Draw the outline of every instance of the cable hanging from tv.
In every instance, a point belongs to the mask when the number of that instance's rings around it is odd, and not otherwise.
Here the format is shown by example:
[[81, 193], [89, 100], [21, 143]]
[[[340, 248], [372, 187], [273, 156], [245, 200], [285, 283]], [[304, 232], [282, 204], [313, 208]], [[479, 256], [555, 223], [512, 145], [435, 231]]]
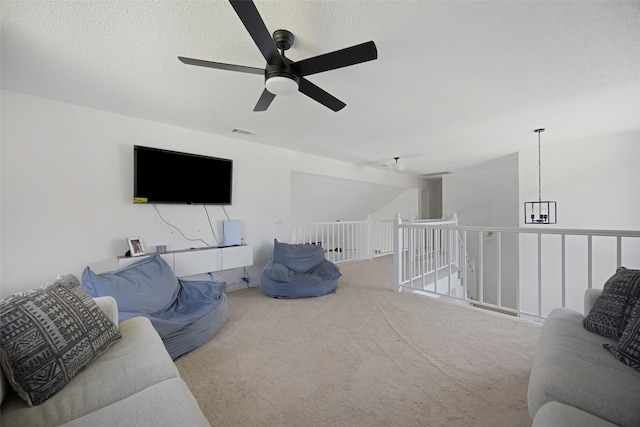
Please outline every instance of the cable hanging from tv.
[[202, 206], [205, 210], [212, 233], [217, 244], [215, 245], [210, 244], [204, 240], [199, 238], [189, 238], [176, 226], [167, 221], [161, 214], [155, 203], [153, 205], [158, 215], [162, 221], [177, 231], [185, 240], [190, 241], [199, 241], [203, 243], [208, 247], [219, 247], [219, 242], [216, 235], [210, 220], [208, 212], [205, 205]]

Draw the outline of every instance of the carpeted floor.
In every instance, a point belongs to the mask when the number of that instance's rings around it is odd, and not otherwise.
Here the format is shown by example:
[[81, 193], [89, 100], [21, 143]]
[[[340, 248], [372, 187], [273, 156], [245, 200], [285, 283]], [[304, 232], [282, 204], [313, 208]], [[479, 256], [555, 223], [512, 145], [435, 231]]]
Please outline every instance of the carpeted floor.
[[342, 276], [335, 294], [317, 298], [293, 300], [277, 300], [266, 297], [258, 290], [241, 290], [228, 293], [230, 320], [214, 338], [202, 347], [175, 362], [211, 424], [219, 426], [530, 426], [526, 400], [528, 377], [540, 326], [523, 320], [405, 292], [398, 295], [391, 290], [391, 257], [382, 257], [373, 260], [341, 265]]

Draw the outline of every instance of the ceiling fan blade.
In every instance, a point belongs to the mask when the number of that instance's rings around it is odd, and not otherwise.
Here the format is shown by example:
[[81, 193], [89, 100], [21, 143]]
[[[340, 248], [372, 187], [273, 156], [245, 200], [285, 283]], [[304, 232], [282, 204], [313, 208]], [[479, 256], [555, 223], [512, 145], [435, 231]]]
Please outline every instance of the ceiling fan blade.
[[364, 43], [307, 59], [294, 63], [301, 76], [305, 76], [352, 65], [377, 59], [377, 49], [373, 41]]
[[253, 1], [243, 0], [229, 0], [235, 11], [259, 49], [269, 65], [285, 65], [283, 61], [273, 39], [259, 13]]
[[241, 72], [255, 74], [264, 76], [265, 70], [260, 68], [245, 66], [230, 64], [209, 61], [197, 59], [182, 57], [179, 56], [178, 59], [185, 64], [225, 70]]
[[266, 111], [269, 106], [275, 97], [276, 95], [273, 94], [266, 89], [264, 89], [262, 94], [259, 99], [253, 111]]
[[317, 86], [305, 79], [301, 77], [299, 85], [299, 91], [304, 94], [336, 112], [340, 110], [347, 105]]

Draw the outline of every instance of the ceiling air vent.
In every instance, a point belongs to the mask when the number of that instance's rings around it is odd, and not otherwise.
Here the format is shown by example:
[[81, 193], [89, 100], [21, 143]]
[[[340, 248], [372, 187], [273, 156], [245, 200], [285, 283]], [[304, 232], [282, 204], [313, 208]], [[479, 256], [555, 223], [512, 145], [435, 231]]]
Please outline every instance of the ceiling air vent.
[[256, 133], [246, 130], [235, 128], [234, 128], [230, 130], [232, 131], [230, 132], [235, 133], [248, 136], [252, 136], [256, 135]]

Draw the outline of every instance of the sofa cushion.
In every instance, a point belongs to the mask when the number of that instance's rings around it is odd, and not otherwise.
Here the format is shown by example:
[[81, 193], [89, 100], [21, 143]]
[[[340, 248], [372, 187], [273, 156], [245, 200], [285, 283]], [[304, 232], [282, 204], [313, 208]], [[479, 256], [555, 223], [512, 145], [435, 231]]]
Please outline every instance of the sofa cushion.
[[604, 346], [615, 357], [627, 365], [639, 371], [640, 371], [640, 300], [638, 300], [631, 313], [629, 321], [623, 333], [621, 338], [617, 344], [604, 344]]
[[112, 322], [82, 288], [77, 278], [72, 275], [61, 275], [55, 280], [42, 287], [15, 294], [0, 301], [0, 361], [7, 378], [20, 397], [30, 406], [38, 405], [44, 402], [65, 386], [83, 368], [88, 365], [121, 337], [118, 327]]
[[538, 410], [534, 417], [532, 427], [616, 427], [616, 425], [579, 409], [554, 401], [545, 404]]
[[92, 297], [112, 296], [116, 299], [119, 312], [145, 313], [150, 314], [166, 311], [176, 301], [180, 288], [178, 280], [170, 266], [158, 254], [141, 260], [119, 270], [102, 274], [96, 274], [89, 267], [85, 268], [82, 277], [82, 285]]
[[[7, 396], [0, 412], [0, 426], [5, 427], [14, 427], [27, 426], [32, 427], [57, 426], [116, 403], [169, 378], [179, 378], [178, 370], [165, 349], [162, 341], [147, 318], [137, 317], [121, 322], [119, 326], [123, 338], [115, 343], [90, 365], [80, 372], [60, 391], [42, 404], [29, 408], [15, 393]], [[106, 419], [101, 425], [112, 425]]]
[[323, 247], [319, 245], [307, 244], [293, 244], [281, 243], [274, 239], [274, 244], [273, 261], [284, 265], [295, 272], [305, 274], [310, 272], [316, 268], [319, 264], [325, 260]]
[[126, 426], [145, 427], [174, 426], [203, 427], [210, 426], [192, 394], [182, 379], [178, 378], [172, 378], [151, 386], [129, 397], [64, 424], [63, 427], [109, 426]]
[[593, 307], [584, 320], [584, 327], [589, 331], [609, 338], [620, 339], [628, 321], [632, 310], [640, 296], [640, 270], [631, 270], [624, 267], [619, 267], [614, 275], [608, 279], [604, 286], [601, 294], [597, 299]]
[[538, 409], [547, 402], [556, 401], [575, 407], [621, 426], [637, 426], [637, 420], [640, 420], [640, 406], [637, 401], [640, 394], [640, 373], [616, 360], [602, 345], [603, 343], [616, 344], [615, 340], [591, 333], [582, 327], [583, 315], [575, 311], [567, 309], [555, 309], [549, 315], [542, 328], [530, 376], [528, 392], [528, 404], [530, 416], [534, 417]]

